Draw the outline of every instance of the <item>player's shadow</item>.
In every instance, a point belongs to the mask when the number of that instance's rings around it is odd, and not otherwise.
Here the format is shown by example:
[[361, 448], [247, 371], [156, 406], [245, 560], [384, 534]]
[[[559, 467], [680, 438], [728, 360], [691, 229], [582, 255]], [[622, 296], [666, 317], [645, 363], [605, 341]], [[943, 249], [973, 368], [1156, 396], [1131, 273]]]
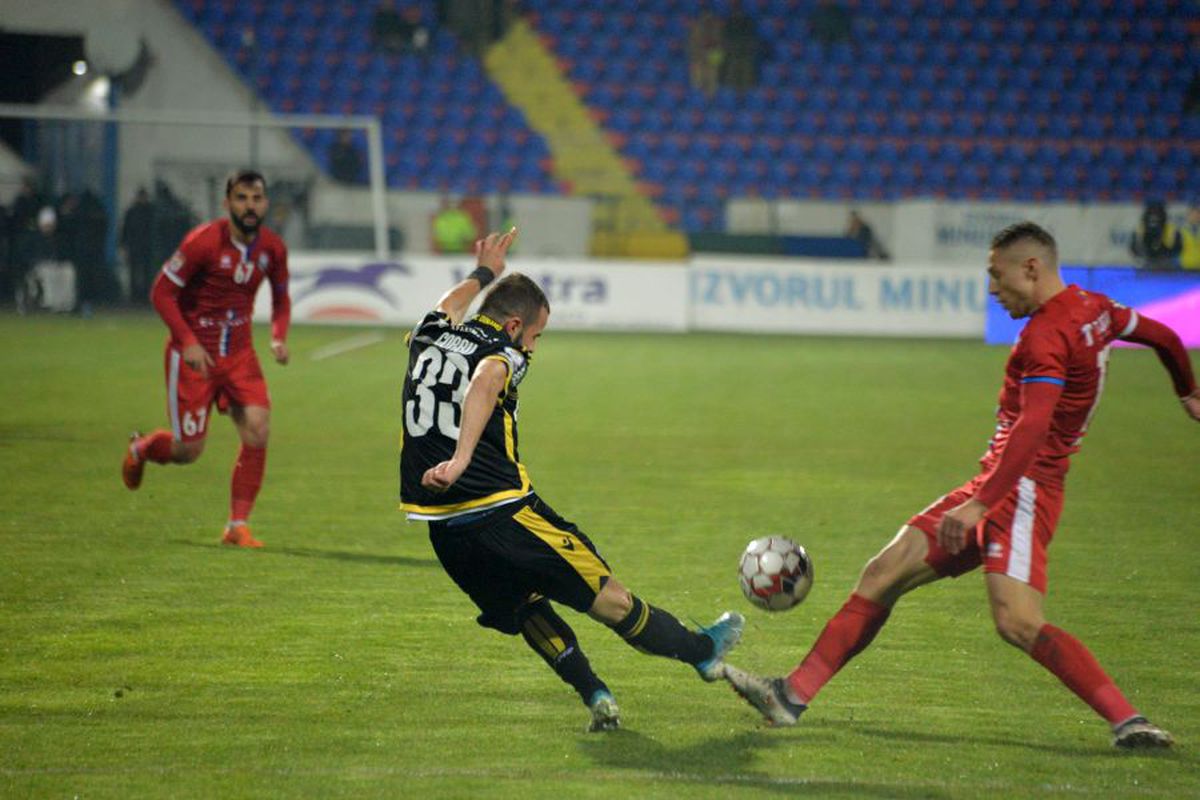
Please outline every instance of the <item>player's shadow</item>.
[[[397, 566], [422, 567], [439, 567], [439, 562], [432, 558], [419, 558], [404, 556], [393, 556], [301, 547], [275, 546], [270, 545], [254, 552], [258, 556], [284, 556], [306, 558], [316, 558], [356, 563]], [[174, 543], [193, 547], [218, 550], [230, 549], [218, 543], [200, 542], [178, 539]]]
[[695, 744], [679, 747], [666, 746], [638, 732], [626, 728], [601, 734], [590, 734], [580, 742], [580, 749], [596, 763], [611, 769], [644, 771], [650, 780], [657, 782], [679, 782], [681, 797], [687, 794], [686, 785], [744, 787], [782, 795], [826, 796], [830, 795], [902, 800], [906, 798], [950, 798], [950, 794], [931, 787], [808, 778], [800, 774], [789, 776], [770, 775], [754, 767], [755, 756], [760, 751], [795, 745], [796, 739], [763, 729], [746, 731], [731, 737], [711, 738]]
[[[1033, 737], [1022, 739], [994, 736], [975, 736], [968, 734], [944, 734], [900, 728], [867, 728], [855, 726], [855, 733], [894, 741], [919, 742], [957, 746], [964, 742], [996, 748], [1020, 748], [1078, 758], [1083, 757], [1106, 757], [1120, 754], [1116, 749], [1103, 747], [1101, 738], [1096, 745], [1074, 745], [1057, 743], [1044, 738]], [[1143, 751], [1143, 753], [1159, 757], [1171, 757], [1172, 753], [1168, 751]]]

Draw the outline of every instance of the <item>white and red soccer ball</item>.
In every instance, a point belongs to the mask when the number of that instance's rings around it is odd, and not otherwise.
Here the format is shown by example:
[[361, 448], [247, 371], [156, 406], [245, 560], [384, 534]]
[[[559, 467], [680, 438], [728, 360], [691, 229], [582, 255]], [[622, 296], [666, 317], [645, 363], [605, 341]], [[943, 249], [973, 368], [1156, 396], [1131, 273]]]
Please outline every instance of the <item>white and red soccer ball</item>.
[[753, 604], [767, 611], [782, 611], [794, 607], [804, 599], [811, 588], [813, 580], [813, 566], [811, 560], [803, 547], [789, 539], [777, 535], [753, 540], [747, 546], [739, 563], [739, 583], [747, 599]]

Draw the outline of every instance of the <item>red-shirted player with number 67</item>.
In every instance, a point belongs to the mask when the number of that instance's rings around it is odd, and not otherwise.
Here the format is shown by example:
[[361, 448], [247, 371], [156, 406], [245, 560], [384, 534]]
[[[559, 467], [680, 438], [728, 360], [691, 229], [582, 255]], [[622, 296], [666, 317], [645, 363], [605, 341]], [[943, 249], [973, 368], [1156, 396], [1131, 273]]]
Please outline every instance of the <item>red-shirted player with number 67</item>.
[[270, 282], [272, 303], [271, 353], [277, 362], [286, 365], [289, 355], [286, 338], [290, 317], [288, 286], [287, 249], [280, 237], [262, 225], [268, 206], [265, 178], [258, 172], [243, 169], [227, 178], [225, 204], [229, 216], [197, 227], [189, 233], [161, 271], [151, 290], [151, 301], [171, 332], [165, 354], [168, 413], [172, 430], [159, 429], [148, 435], [134, 434], [123, 463], [122, 478], [130, 490], [140, 487], [146, 462], [187, 464], [196, 460], [203, 451], [212, 405], [231, 416], [242, 443], [232, 474], [230, 514], [222, 542], [239, 547], [262, 547], [246, 524], [262, 482], [269, 431], [270, 395], [251, 340], [251, 320], [255, 295], [264, 278]]
[[1186, 350], [1173, 330], [1101, 295], [1062, 284], [1053, 236], [1029, 221], [1008, 227], [994, 237], [989, 263], [989, 291], [1013, 318], [1030, 318], [1008, 360], [995, 430], [977, 476], [912, 517], [888, 545], [868, 563], [847, 603], [831, 618], [802, 663], [785, 678], [765, 679], [727, 665], [726, 676], [737, 691], [774, 724], [793, 725], [818, 692], [849, 660], [869, 645], [902, 595], [927, 583], [963, 574], [982, 564], [993, 619], [999, 635], [1040, 663], [1111, 725], [1116, 747], [1170, 747], [1171, 737], [1136, 711], [1084, 644], [1043, 617], [1048, 547], [1062, 509], [1065, 474], [1091, 419], [1103, 387], [1110, 344], [1119, 339], [1153, 347], [1167, 370], [1187, 415], [1200, 422], [1200, 397]]

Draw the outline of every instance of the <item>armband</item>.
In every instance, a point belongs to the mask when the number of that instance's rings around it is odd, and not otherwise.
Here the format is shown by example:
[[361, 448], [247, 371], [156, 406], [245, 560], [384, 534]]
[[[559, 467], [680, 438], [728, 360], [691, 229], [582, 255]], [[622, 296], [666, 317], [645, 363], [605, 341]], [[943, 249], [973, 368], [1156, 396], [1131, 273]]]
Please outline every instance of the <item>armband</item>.
[[479, 266], [466, 277], [478, 280], [481, 288], [486, 288], [496, 277], [494, 273], [488, 268], [483, 266]]

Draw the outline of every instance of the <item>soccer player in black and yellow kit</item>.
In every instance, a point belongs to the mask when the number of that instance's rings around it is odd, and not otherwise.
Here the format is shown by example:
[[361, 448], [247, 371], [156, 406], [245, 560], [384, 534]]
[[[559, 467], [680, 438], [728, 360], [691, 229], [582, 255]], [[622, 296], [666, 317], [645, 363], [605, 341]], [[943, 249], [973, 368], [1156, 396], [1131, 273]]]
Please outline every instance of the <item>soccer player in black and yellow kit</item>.
[[476, 245], [478, 268], [443, 296], [436, 307], [412, 330], [403, 396], [403, 439], [400, 470], [402, 507], [410, 519], [428, 520], [431, 543], [446, 572], [480, 609], [479, 624], [509, 635], [521, 634], [529, 646], [576, 692], [591, 711], [590, 731], [612, 730], [620, 725], [617, 706], [605, 683], [595, 675], [570, 626], [553, 610], [551, 600], [587, 614], [608, 626], [636, 649], [691, 664], [706, 682], [724, 676], [724, 656], [739, 640], [744, 619], [728, 611], [711, 626], [690, 632], [672, 615], [643, 601], [619, 583], [588, 537], [574, 525], [556, 514], [535, 492], [518, 454], [517, 414], [518, 391], [550, 312], [543, 291], [527, 276], [513, 273], [496, 282], [473, 319], [462, 320], [477, 294], [503, 272], [506, 253], [516, 234], [515, 228], [503, 234], [492, 233]]

